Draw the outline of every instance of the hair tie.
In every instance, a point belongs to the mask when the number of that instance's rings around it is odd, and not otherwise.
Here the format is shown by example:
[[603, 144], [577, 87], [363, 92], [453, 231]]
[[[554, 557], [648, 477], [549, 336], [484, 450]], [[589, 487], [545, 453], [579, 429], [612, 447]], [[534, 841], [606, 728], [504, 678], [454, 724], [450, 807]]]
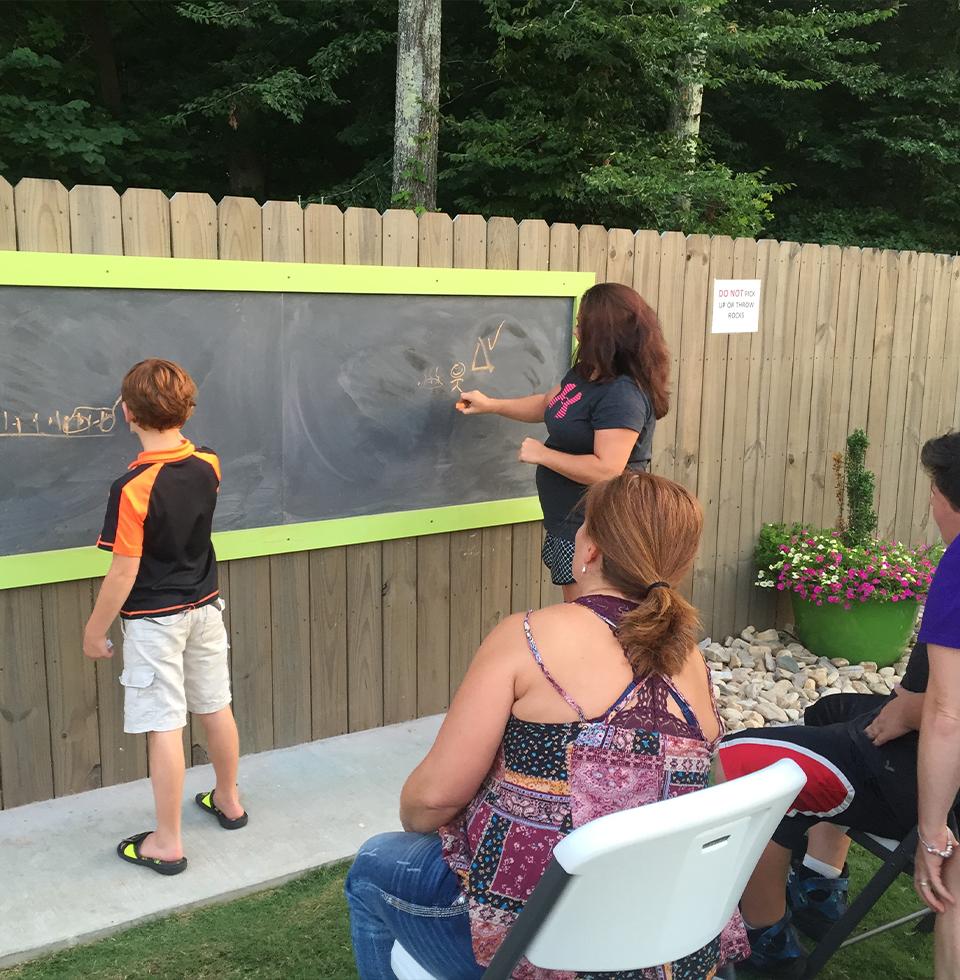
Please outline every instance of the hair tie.
[[645, 600], [653, 590], [659, 588], [671, 588], [670, 583], [662, 581], [658, 581], [647, 586], [644, 595]]

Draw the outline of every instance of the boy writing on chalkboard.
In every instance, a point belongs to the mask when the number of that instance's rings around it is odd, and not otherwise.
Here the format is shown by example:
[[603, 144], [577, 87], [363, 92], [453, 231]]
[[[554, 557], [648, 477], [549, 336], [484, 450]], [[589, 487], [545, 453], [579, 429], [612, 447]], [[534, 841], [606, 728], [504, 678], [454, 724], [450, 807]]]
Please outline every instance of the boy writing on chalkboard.
[[216, 772], [216, 789], [196, 795], [196, 803], [227, 829], [238, 829], [248, 822], [237, 791], [239, 740], [231, 706], [226, 637], [210, 530], [220, 482], [220, 463], [213, 451], [193, 446], [180, 432], [196, 405], [197, 387], [184, 368], [167, 360], [147, 359], [133, 366], [123, 379], [121, 393], [123, 416], [144, 450], [112, 486], [98, 546], [114, 555], [83, 635], [83, 654], [94, 659], [113, 656], [107, 630], [119, 613], [123, 630], [124, 732], [147, 733], [150, 776], [156, 805], [157, 828], [123, 839], [116, 850], [122, 859], [170, 876], [187, 867], [181, 840], [181, 808], [185, 766], [182, 737], [188, 710], [200, 717], [207, 735], [209, 756]]

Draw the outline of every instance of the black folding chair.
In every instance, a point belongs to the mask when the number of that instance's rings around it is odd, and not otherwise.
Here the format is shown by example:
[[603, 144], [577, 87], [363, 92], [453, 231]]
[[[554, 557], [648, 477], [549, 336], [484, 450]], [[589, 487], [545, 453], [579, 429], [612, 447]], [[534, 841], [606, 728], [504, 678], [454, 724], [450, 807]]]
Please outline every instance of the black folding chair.
[[[815, 977], [837, 950], [850, 946], [911, 922], [918, 922], [917, 931], [931, 931], [934, 923], [933, 912], [927, 907], [872, 929], [850, 936], [861, 921], [901, 873], [913, 877], [914, 867], [913, 861], [919, 833], [915, 826], [900, 842], [853, 830], [847, 831], [849, 837], [862, 847], [882, 860], [883, 864], [857, 896], [841, 919], [825, 934], [808, 957], [805, 980]], [[951, 817], [951, 828], [956, 835], [956, 827]]]

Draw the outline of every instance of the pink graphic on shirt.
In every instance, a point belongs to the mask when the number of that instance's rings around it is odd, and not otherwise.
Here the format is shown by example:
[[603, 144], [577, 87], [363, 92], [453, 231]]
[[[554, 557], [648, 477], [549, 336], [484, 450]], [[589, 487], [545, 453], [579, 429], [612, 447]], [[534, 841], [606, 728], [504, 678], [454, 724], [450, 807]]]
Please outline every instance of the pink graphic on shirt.
[[554, 417], [557, 419], [563, 419], [566, 415], [569, 407], [579, 401], [582, 397], [582, 392], [578, 392], [571, 397], [571, 392], [576, 391], [576, 385], [571, 383], [564, 386], [560, 392], [548, 403], [548, 407], [552, 408], [557, 402], [561, 403], [560, 407], [556, 412]]

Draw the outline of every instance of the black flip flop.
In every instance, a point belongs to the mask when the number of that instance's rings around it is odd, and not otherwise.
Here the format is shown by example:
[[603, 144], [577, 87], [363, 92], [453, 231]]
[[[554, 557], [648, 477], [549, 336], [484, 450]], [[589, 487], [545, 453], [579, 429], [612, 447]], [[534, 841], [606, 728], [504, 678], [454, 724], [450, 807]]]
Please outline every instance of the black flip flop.
[[245, 811], [239, 818], [229, 818], [217, 807], [213, 799], [214, 791], [212, 790], [206, 793], [198, 793], [195, 797], [195, 801], [200, 808], [206, 812], [216, 816], [221, 826], [228, 831], [242, 828], [248, 823], [248, 815]]
[[152, 831], [146, 831], [121, 840], [117, 847], [117, 854], [122, 860], [148, 868], [161, 874], [169, 876], [179, 874], [187, 869], [187, 858], [183, 857], [175, 861], [167, 861], [143, 855], [140, 852], [139, 846]]

